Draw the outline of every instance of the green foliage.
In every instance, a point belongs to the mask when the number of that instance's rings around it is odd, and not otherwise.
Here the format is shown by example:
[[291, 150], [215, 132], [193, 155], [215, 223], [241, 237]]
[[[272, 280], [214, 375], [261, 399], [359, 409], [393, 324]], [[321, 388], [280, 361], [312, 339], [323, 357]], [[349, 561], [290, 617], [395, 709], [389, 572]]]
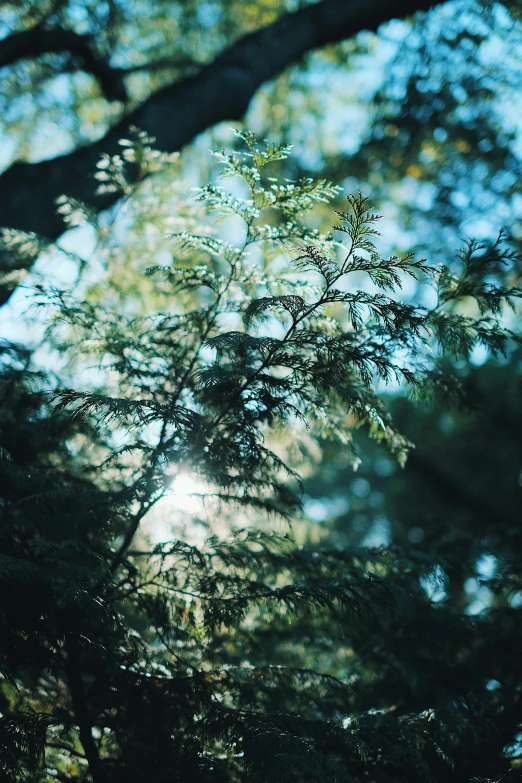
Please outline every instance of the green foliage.
[[385, 632], [368, 633], [368, 629], [351, 629], [347, 638], [332, 640], [332, 646], [346, 644], [353, 652], [350, 669], [358, 675], [353, 683], [353, 699], [357, 704], [394, 705], [396, 711], [408, 713], [427, 705], [439, 710], [459, 702], [459, 711], [447, 714], [446, 721], [477, 731], [478, 741], [474, 744], [465, 733], [455, 737], [452, 753], [453, 769], [446, 772], [447, 780], [495, 780], [520, 776], [520, 744], [512, 738], [518, 731], [521, 699], [520, 676], [521, 648], [518, 633], [522, 608], [520, 585], [520, 413], [521, 373], [520, 349], [499, 360], [477, 366], [462, 364], [456, 367], [464, 392], [459, 406], [449, 408], [435, 401], [421, 409], [400, 396], [391, 401], [393, 416], [416, 446], [403, 472], [397, 470], [382, 447], [360, 435], [363, 458], [356, 478], [344, 463], [336, 445], [326, 443], [321, 467], [305, 482], [305, 511], [323, 514], [329, 537], [343, 545], [385, 545], [387, 541], [432, 565], [428, 578], [410, 581]]
[[[267, 167], [289, 154], [285, 146], [259, 145], [250, 133], [241, 133], [246, 153], [218, 153], [234, 192], [211, 183], [196, 196], [217, 219], [233, 216], [234, 243], [220, 236], [218, 225], [201, 216], [197, 230], [172, 233], [173, 263], [151, 266], [147, 272], [165, 303], [164, 311], [142, 317], [119, 312], [69, 291], [39, 289], [39, 298], [52, 312], [48, 343], [71, 357], [71, 370], [98, 369], [89, 390], [55, 388], [46, 395], [28, 393], [29, 371], [7, 360], [2, 469], [6, 477], [1, 540], [4, 578], [14, 587], [15, 602], [4, 599], [0, 610], [7, 638], [2, 665], [6, 675], [4, 756], [15, 779], [30, 770], [25, 758], [34, 746], [33, 732], [19, 739], [28, 705], [49, 728], [46, 761], [39, 780], [89, 774], [94, 781], [193, 780], [200, 781], [348, 781], [444, 780], [460, 736], [473, 743], [481, 735], [463, 703], [422, 704], [403, 711], [353, 698], [353, 677], [375, 677], [379, 674], [337, 672], [336, 652], [327, 646], [340, 633], [361, 636], [385, 632], [414, 584], [414, 601], [422, 602], [421, 580], [433, 578], [433, 560], [398, 550], [295, 542], [288, 536], [266, 529], [265, 514], [294, 519], [300, 506], [299, 472], [306, 448], [326, 436], [336, 436], [352, 466], [358, 464], [353, 429], [361, 426], [404, 464], [410, 444], [395, 425], [378, 383], [404, 383], [419, 393], [447, 392], [450, 382], [438, 363], [444, 355], [467, 357], [476, 344], [502, 355], [514, 334], [503, 324], [503, 308], [521, 293], [501, 280], [502, 265], [518, 263], [500, 241], [491, 247], [469, 244], [450, 267], [434, 267], [411, 256], [382, 258], [377, 247], [376, 217], [361, 194], [349, 197], [349, 212], [338, 212], [344, 244], [310, 226], [308, 217], [315, 204], [330, 200], [338, 189], [323, 181], [274, 182]], [[172, 519], [169, 531], [156, 546], [141, 529], [175, 498], [187, 476], [201, 488], [205, 512], [184, 529]], [[407, 276], [431, 282], [437, 295], [431, 308], [397, 298]], [[19, 407], [18, 427], [52, 434], [25, 454], [17, 454], [12, 409]], [[148, 157], [148, 141], [125, 142], [127, 162]], [[104, 163], [100, 170], [118, 178], [125, 167]]]

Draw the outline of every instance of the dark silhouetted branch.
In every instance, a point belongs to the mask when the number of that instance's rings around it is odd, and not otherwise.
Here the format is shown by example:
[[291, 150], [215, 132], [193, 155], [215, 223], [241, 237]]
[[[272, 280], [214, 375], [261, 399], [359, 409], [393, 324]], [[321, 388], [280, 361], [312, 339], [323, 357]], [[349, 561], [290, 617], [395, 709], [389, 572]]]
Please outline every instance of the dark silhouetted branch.
[[41, 24], [30, 29], [15, 33], [0, 42], [0, 68], [13, 64], [23, 59], [33, 59], [48, 53], [67, 53], [74, 59], [76, 67], [93, 75], [97, 79], [107, 99], [125, 101], [127, 97], [122, 77], [123, 71], [119, 69], [113, 69], [96, 51], [93, 40], [90, 36], [80, 35], [71, 30], [58, 27], [51, 28]]
[[105, 777], [103, 767], [93, 735], [91, 718], [87, 704], [85, 691], [80, 666], [80, 652], [76, 639], [70, 639], [67, 646], [68, 657], [66, 670], [72, 704], [79, 730], [79, 736], [88, 764], [93, 783], [104, 783]]

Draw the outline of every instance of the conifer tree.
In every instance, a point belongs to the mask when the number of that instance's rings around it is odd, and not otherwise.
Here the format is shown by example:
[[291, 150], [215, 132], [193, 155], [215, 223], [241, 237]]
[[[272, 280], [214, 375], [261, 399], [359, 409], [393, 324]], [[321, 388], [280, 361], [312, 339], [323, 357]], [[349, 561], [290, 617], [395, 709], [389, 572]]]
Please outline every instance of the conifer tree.
[[[48, 343], [69, 357], [76, 371], [94, 364], [98, 372], [88, 383], [43, 393], [50, 380], [37, 377], [20, 347], [8, 345], [3, 363], [1, 580], [2, 666], [0, 757], [5, 779], [121, 781], [386, 781], [449, 780], [453, 761], [489, 731], [463, 699], [419, 700], [405, 709], [359, 697], [355, 684], [373, 653], [357, 658], [358, 671], [350, 671], [350, 646], [334, 648], [340, 637], [395, 639], [394, 620], [410, 600], [417, 608], [422, 580], [433, 578], [433, 561], [413, 551], [293, 540], [284, 524], [299, 523], [301, 462], [312, 443], [336, 437], [354, 467], [359, 460], [353, 430], [361, 427], [403, 466], [411, 444], [396, 426], [378, 384], [404, 383], [420, 398], [459, 394], [459, 380], [443, 369], [442, 357], [467, 357], [479, 343], [496, 355], [505, 352], [514, 336], [501, 318], [520, 292], [507, 278], [517, 261], [501, 237], [491, 246], [470, 242], [443, 268], [412, 256], [384, 258], [377, 252], [377, 218], [361, 194], [348, 196], [347, 211], [338, 211], [335, 234], [322, 234], [307, 220], [317, 204], [336, 197], [339, 189], [324, 181], [285, 182], [271, 176], [271, 166], [289, 154], [288, 147], [258, 143], [251, 133], [241, 133], [245, 153], [218, 152], [225, 176], [235, 177], [233, 191], [213, 183], [199, 190], [197, 198], [212, 215], [231, 216], [241, 225], [233, 242], [202, 218], [196, 230], [171, 235], [172, 264], [152, 265], [146, 271], [164, 305], [160, 311], [141, 315], [119, 311], [74, 291], [39, 287], [39, 300], [51, 313]], [[102, 158], [98, 172], [101, 188], [129, 196], [142, 170], [159, 164], [147, 137], [139, 132], [120, 143], [127, 154]], [[204, 498], [200, 519], [155, 543], [141, 530], [188, 476]], [[432, 308], [399, 299], [405, 276], [430, 282], [437, 294]], [[79, 216], [100, 228], [86, 206], [63, 198], [59, 209], [71, 223]], [[5, 238], [13, 253], [40, 239], [14, 232]]]
[[[386, 629], [351, 628], [342, 638], [332, 638], [332, 648], [350, 648], [353, 702], [406, 713], [431, 704], [436, 720], [451, 707], [455, 731], [451, 766], [444, 771], [444, 781], [517, 779], [522, 749], [518, 737], [521, 710], [520, 667], [522, 648], [518, 630], [522, 611], [520, 529], [520, 412], [521, 365], [519, 349], [479, 367], [462, 363], [454, 367], [465, 391], [458, 406], [450, 408], [435, 400], [421, 408], [401, 396], [390, 401], [394, 418], [417, 446], [410, 454], [404, 471], [399, 472], [381, 447], [358, 433], [363, 460], [355, 477], [333, 443], [325, 444], [322, 464], [305, 482], [305, 509], [324, 519], [320, 528], [329, 530], [329, 537], [346, 546], [387, 544], [431, 563], [431, 573], [419, 581], [404, 573], [404, 591]], [[475, 729], [481, 741], [472, 744], [462, 730], [466, 725]]]

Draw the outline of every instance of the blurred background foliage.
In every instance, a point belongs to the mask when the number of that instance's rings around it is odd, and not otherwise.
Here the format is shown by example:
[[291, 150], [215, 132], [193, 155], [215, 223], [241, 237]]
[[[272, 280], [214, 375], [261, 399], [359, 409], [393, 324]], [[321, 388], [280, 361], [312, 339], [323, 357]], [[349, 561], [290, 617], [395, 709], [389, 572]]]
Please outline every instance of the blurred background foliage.
[[[518, 3], [481, 3], [464, 0], [442, 4], [413, 18], [390, 21], [374, 33], [361, 32], [348, 40], [314, 51], [257, 91], [244, 122], [260, 136], [295, 145], [289, 174], [322, 174], [349, 191], [360, 188], [389, 222], [383, 231], [391, 244], [403, 250], [415, 244], [419, 251], [441, 255], [464, 235], [491, 239], [500, 226], [508, 225], [517, 243], [521, 236], [522, 203], [519, 192], [521, 144], [518, 105], [521, 80], [521, 23]], [[266, 0], [258, 2], [157, 2], [151, 10], [146, 2], [96, 2], [11, 3], [2, 7], [0, 32], [6, 39], [33, 28], [70, 30], [88, 42], [101, 68], [91, 67], [82, 52], [49, 52], [16, 60], [2, 69], [0, 165], [7, 166], [16, 160], [34, 161], [64, 153], [100, 137], [120, 116], [165, 86], [191, 76], [239, 38], [307, 4]], [[184, 168], [193, 184], [210, 179], [204, 150], [232, 142], [227, 123], [199, 136], [184, 154]]]
[[[304, 514], [294, 525], [299, 541], [380, 548], [430, 565], [422, 580], [404, 571], [397, 613], [373, 631], [355, 619], [348, 631], [317, 615], [297, 619], [292, 637], [272, 616], [259, 624], [256, 641], [243, 640], [253, 661], [281, 660], [331, 673], [351, 685], [347, 709], [382, 711], [383, 739], [389, 714], [488, 701], [488, 717], [479, 705], [469, 719], [479, 724], [480, 745], [456, 744], [454, 771], [441, 773], [434, 760], [433, 779], [451, 781], [494, 780], [500, 768], [515, 780], [522, 747], [511, 727], [522, 720], [520, 614], [522, 610], [521, 455], [522, 354], [513, 347], [505, 358], [493, 359], [482, 349], [448, 368], [461, 379], [461, 397], [446, 404], [436, 401], [421, 408], [395, 388], [389, 402], [400, 430], [416, 445], [403, 471], [376, 442], [357, 434], [362, 463], [355, 474], [338, 446], [326, 441], [304, 459]], [[519, 3], [457, 0], [315, 51], [256, 92], [244, 121], [259, 137], [293, 145], [293, 156], [277, 164], [281, 177], [321, 176], [341, 186], [344, 193], [360, 189], [383, 216], [383, 252], [414, 250], [434, 262], [446, 262], [464, 236], [493, 241], [504, 226], [512, 246], [520, 252], [522, 240], [521, 164], [522, 19]], [[109, 64], [109, 72], [90, 67], [81, 53], [50, 52], [4, 65], [0, 101], [0, 164], [51, 158], [99, 138], [118, 118], [162, 87], [191, 76], [239, 38], [308, 3], [289, 0], [238, 1], [61, 0], [51, 3], [12, 2], [1, 7], [0, 33], [4, 39], [39, 25], [70, 30], [90, 40], [99, 61]], [[46, 245], [23, 285], [44, 281], [84, 287], [86, 299], [117, 311], [144, 314], [161, 306], [175, 308], [141, 272], [173, 257], [164, 233], [194, 229], [200, 219], [190, 199], [191, 188], [217, 178], [216, 164], [206, 150], [236, 144], [227, 122], [200, 135], [176, 157], [163, 160], [157, 175], [134, 184], [117, 205], [97, 216], [97, 229], [78, 211], [62, 209], [68, 230], [53, 247]], [[37, 366], [54, 367], [57, 355], [42, 346], [41, 320], [26, 318], [27, 290], [20, 286], [0, 315], [4, 336], [25, 342]], [[3, 431], [11, 447], [22, 436], [30, 445], [38, 432], [39, 445], [30, 447], [47, 465], [46, 428], [28, 427], [24, 417], [18, 434], [10, 411]], [[66, 765], [68, 780], [84, 774], [78, 742], [71, 739], [66, 763], [58, 757], [55, 780]], [[331, 206], [323, 205], [308, 218], [310, 228], [331, 226]], [[430, 294], [423, 285], [405, 284], [405, 296], [420, 302]], [[321, 657], [308, 658], [306, 638], [323, 647]], [[267, 683], [264, 704], [277, 709], [276, 699]], [[19, 404], [35, 422], [30, 395]], [[64, 466], [68, 453], [60, 449], [50, 462]], [[217, 657], [230, 641], [216, 635]], [[222, 233], [232, 238], [238, 226], [228, 221]], [[76, 370], [57, 365], [62, 379]], [[519, 283], [515, 267], [509, 271], [511, 285]], [[510, 327], [518, 328], [517, 313], [508, 317]], [[50, 702], [44, 684], [41, 705]], [[13, 690], [8, 699], [12, 708], [18, 698]]]
[[[305, 171], [324, 172], [333, 180], [362, 188], [397, 228], [396, 243], [404, 245], [413, 236], [432, 251], [463, 234], [486, 235], [507, 221], [518, 238], [522, 208], [517, 188], [520, 173], [520, 120], [517, 106], [521, 80], [520, 16], [518, 3], [479, 3], [462, 0], [441, 5], [412, 19], [395, 20], [382, 26], [376, 34], [363, 32], [351, 39], [313, 52], [257, 92], [245, 121], [259, 136], [294, 144], [293, 164]], [[116, 118], [164, 86], [192, 74], [243, 35], [256, 30], [305, 4], [272, 0], [256, 2], [156, 2], [152, 10], [146, 2], [97, 2], [11, 3], [3, 7], [1, 30], [5, 38], [38, 25], [69, 30], [88, 39], [97, 57], [113, 73], [111, 85], [90, 71], [80, 53], [50, 52], [19, 60], [3, 68], [2, 115], [2, 165], [18, 159], [35, 160], [54, 156], [99, 137]], [[201, 151], [228, 137], [224, 126], [204, 135], [195, 145]]]

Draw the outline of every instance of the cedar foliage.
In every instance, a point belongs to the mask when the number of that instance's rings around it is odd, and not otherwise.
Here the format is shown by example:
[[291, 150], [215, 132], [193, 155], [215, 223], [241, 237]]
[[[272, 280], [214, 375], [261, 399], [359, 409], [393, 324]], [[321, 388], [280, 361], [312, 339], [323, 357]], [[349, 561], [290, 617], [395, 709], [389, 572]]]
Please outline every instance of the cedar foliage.
[[[281, 182], [268, 175], [271, 165], [289, 155], [286, 147], [258, 144], [251, 133], [242, 133], [245, 153], [218, 152], [225, 176], [241, 178], [244, 196], [211, 183], [196, 195], [212, 214], [240, 218], [243, 238], [234, 245], [202, 221], [201, 230], [173, 235], [173, 262], [146, 271], [167, 303], [163, 311], [144, 317], [113, 311], [68, 291], [39, 289], [39, 300], [54, 313], [47, 338], [56, 349], [96, 364], [101, 379], [94, 388], [41, 390], [50, 380], [37, 376], [21, 347], [6, 345], [2, 373], [2, 599], [0, 758], [6, 780], [181, 781], [387, 781], [448, 780], [455, 751], [481, 741], [488, 724], [477, 706], [451, 697], [436, 706], [428, 702], [405, 711], [356, 701], [348, 646], [339, 656], [328, 637], [376, 634], [388, 645], [394, 614], [414, 585], [433, 574], [433, 560], [414, 551], [294, 541], [276, 519], [294, 520], [300, 509], [299, 460], [311, 439], [338, 438], [354, 466], [358, 460], [353, 430], [361, 426], [404, 465], [410, 444], [396, 427], [377, 383], [406, 383], [417, 397], [458, 396], [459, 382], [441, 364], [442, 357], [467, 357], [478, 343], [501, 355], [514, 337], [502, 322], [503, 308], [521, 294], [507, 279], [517, 261], [501, 238], [490, 247], [470, 241], [449, 265], [435, 268], [413, 256], [382, 258], [376, 246], [377, 219], [361, 194], [351, 195], [332, 236], [309, 227], [307, 215], [339, 192], [326, 181]], [[201, 483], [205, 512], [185, 532], [153, 545], [140, 532], [140, 527], [187, 475]], [[121, 143], [127, 155], [103, 158], [97, 174], [102, 186], [129, 195], [139, 167], [158, 162], [143, 133]], [[429, 282], [437, 293], [432, 308], [398, 298], [405, 275]], [[90, 219], [88, 207], [62, 199], [60, 210], [68, 219]], [[6, 241], [18, 253], [28, 237], [9, 234]]]

